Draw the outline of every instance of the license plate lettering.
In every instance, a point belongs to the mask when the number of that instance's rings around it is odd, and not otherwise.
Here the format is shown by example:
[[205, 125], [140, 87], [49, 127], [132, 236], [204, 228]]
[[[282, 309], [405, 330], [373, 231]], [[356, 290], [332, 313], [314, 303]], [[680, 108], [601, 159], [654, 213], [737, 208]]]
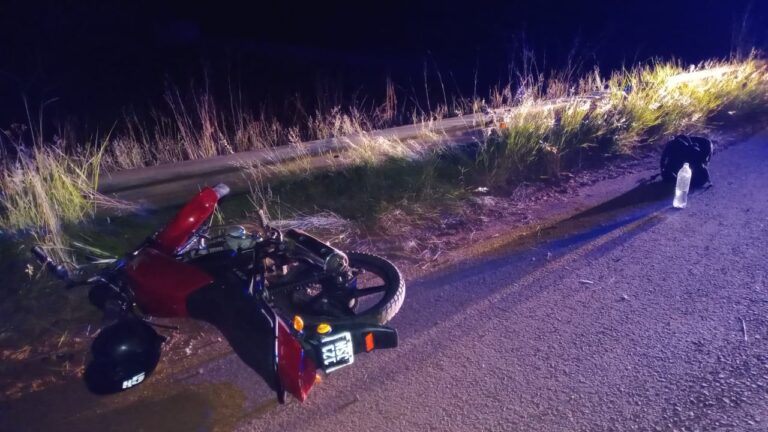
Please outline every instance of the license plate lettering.
[[344, 332], [321, 339], [321, 350], [323, 367], [327, 373], [337, 369], [348, 365], [354, 363], [354, 350], [350, 332]]

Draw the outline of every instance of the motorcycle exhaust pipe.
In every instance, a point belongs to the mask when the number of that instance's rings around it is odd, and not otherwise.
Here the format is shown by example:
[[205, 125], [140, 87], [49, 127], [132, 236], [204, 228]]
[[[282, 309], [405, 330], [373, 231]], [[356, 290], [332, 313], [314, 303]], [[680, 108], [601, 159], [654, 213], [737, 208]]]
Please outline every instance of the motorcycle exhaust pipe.
[[347, 269], [349, 262], [348, 257], [341, 251], [302, 231], [295, 229], [289, 229], [284, 232], [284, 238], [291, 240], [297, 246], [308, 254], [310, 259], [317, 264], [323, 267], [324, 271], [330, 274], [337, 274]]

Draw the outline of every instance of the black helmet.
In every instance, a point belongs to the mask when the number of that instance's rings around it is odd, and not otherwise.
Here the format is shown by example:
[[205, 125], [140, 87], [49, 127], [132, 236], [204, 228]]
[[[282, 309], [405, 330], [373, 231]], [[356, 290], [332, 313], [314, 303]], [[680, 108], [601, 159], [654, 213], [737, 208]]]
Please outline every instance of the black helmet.
[[131, 318], [122, 320], [103, 329], [96, 338], [91, 346], [92, 360], [87, 367], [84, 376], [86, 384], [91, 391], [98, 394], [104, 394], [113, 393], [129, 389], [142, 382], [153, 372], [159, 360], [161, 345], [164, 339], [148, 324], [138, 319]]
[[713, 143], [708, 139], [703, 137], [684, 135], [679, 135], [666, 144], [662, 153], [660, 167], [663, 180], [670, 183], [675, 183], [679, 171], [685, 163], [689, 163], [692, 173], [691, 187], [700, 187], [705, 185], [710, 182], [710, 178], [708, 167], [713, 151]]

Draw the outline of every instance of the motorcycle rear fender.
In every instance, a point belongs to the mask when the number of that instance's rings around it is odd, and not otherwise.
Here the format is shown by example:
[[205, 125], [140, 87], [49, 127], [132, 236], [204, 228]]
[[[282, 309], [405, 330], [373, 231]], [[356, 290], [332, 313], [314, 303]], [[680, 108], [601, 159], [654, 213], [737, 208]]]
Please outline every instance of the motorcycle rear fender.
[[215, 326], [221, 333], [241, 360], [258, 374], [277, 395], [279, 401], [283, 402], [287, 392], [300, 401], [304, 401], [315, 381], [317, 369], [311, 355], [307, 355], [303, 345], [274, 311], [260, 296], [251, 296], [239, 287], [214, 283], [193, 293], [189, 296], [187, 309], [190, 317], [208, 322]]
[[351, 337], [355, 356], [356, 354], [371, 352], [377, 349], [397, 348], [398, 344], [398, 335], [395, 329], [380, 325], [357, 323], [338, 323], [332, 325], [332, 332], [325, 335], [314, 333], [308, 334], [304, 340], [309, 347], [316, 365], [322, 365], [322, 355], [321, 340], [326, 336], [330, 336], [341, 333], [349, 332]]
[[348, 331], [351, 333], [355, 354], [363, 352], [370, 352], [376, 349], [396, 348], [398, 345], [398, 335], [396, 330], [385, 326], [365, 324], [352, 324], [347, 326], [339, 325], [334, 328], [335, 332]]

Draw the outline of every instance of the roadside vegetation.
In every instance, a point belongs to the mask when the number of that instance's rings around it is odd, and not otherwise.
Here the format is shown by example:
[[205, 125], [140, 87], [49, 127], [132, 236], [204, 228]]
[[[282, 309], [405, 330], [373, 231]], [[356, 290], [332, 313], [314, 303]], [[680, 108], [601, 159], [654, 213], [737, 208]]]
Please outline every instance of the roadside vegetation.
[[596, 73], [578, 81], [576, 95], [596, 95], [592, 97], [575, 97], [571, 101], [539, 109], [541, 91], [539, 87], [531, 88], [529, 99], [523, 102], [518, 109], [509, 110], [498, 123], [499, 131], [488, 140], [478, 161], [494, 183], [534, 176], [554, 177], [594, 156], [632, 152], [635, 147], [657, 142], [674, 134], [700, 132], [714, 126], [734, 124], [767, 114], [765, 103], [768, 99], [768, 73], [763, 62], [753, 58], [744, 61], [710, 62], [687, 70], [675, 63], [658, 63], [617, 72], [604, 81]]
[[530, 74], [521, 78], [517, 84], [495, 89], [487, 101], [466, 101], [462, 106], [469, 112], [484, 110], [493, 119], [484, 126], [484, 137], [474, 144], [445, 148], [440, 145], [443, 137], [424, 122], [422, 137], [417, 141], [386, 140], [368, 135], [364, 128], [353, 128], [346, 131], [362, 138], [362, 143], [341, 159], [333, 171], [317, 173], [308, 165], [278, 166], [270, 182], [262, 181], [263, 169], [253, 175], [258, 204], [272, 200], [270, 208], [282, 206], [294, 211], [306, 213], [316, 209], [330, 210], [344, 218], [362, 222], [370, 227], [385, 225], [392, 213], [413, 213], [417, 219], [431, 208], [453, 205], [480, 187], [501, 193], [510, 192], [522, 181], [557, 181], [560, 176], [572, 170], [599, 164], [605, 157], [632, 153], [639, 148], [662, 144], [672, 135], [680, 133], [706, 133], [707, 129], [741, 125], [766, 118], [768, 111], [768, 71], [764, 62], [753, 57], [746, 60], [710, 62], [687, 68], [673, 62], [658, 62], [617, 72], [604, 79], [596, 71], [576, 81], [548, 80]]
[[[167, 115], [154, 114], [149, 121], [131, 115], [117, 123], [109, 133], [81, 140], [64, 128], [52, 137], [43, 136], [43, 113], [30, 117], [27, 125], [14, 125], [0, 133], [0, 271], [7, 278], [0, 294], [0, 312], [8, 323], [0, 327], [0, 356], [7, 371], [48, 366], [34, 358], [56, 358], [63, 375], [81, 372], [72, 354], [84, 350], [95, 311], [82, 301], [82, 292], [68, 292], [27, 263], [30, 242], [45, 243], [58, 260], [71, 261], [73, 239], [117, 254], [142, 240], [169, 217], [173, 208], [140, 217], [95, 217], [102, 208], [132, 212], [133, 208], [96, 192], [103, 173], [239, 152], [292, 146], [302, 152], [308, 139], [340, 138], [352, 148], [333, 160], [333, 169], [316, 171], [307, 152], [292, 162], [269, 167], [242, 167], [252, 186], [251, 196], [224, 201], [221, 208], [225, 222], [250, 220], [255, 208], [267, 208], [275, 224], [319, 231], [327, 239], [358, 249], [361, 232], [390, 240], [395, 252], [428, 263], [446, 250], [445, 239], [413, 238], [414, 224], [464, 227], [461, 220], [450, 220], [454, 214], [478, 210], [464, 205], [484, 192], [517, 197], [522, 182], [558, 182], [574, 170], [598, 165], [609, 157], [628, 154], [663, 143], [672, 134], [701, 132], [768, 120], [768, 68], [760, 58], [710, 62], [690, 68], [674, 62], [656, 62], [616, 72], [605, 78], [595, 71], [573, 80], [563, 73], [550, 78], [527, 71], [517, 81], [492, 89], [487, 98], [445, 100], [431, 111], [404, 108], [392, 83], [387, 84], [386, 100], [375, 108], [335, 108], [303, 116], [297, 124], [285, 125], [265, 115], [253, 115], [239, 102], [217, 104], [205, 93], [186, 100], [176, 91], [169, 94]], [[462, 146], [444, 146], [445, 137], [434, 126], [435, 121], [445, 117], [483, 112], [487, 116], [476, 141]], [[401, 140], [380, 138], [371, 131], [407, 122], [422, 125], [419, 139]], [[23, 389], [0, 383], [0, 392], [18, 396]]]
[[[304, 141], [356, 135], [355, 144], [332, 173], [314, 173], [307, 157], [274, 169], [280, 178], [265, 185], [258, 167], [250, 170], [258, 191], [283, 198], [282, 202], [329, 208], [347, 217], [367, 219], [406, 202], [462, 197], [469, 187], [505, 188], [521, 180], [550, 178], [604, 156], [632, 152], [636, 146], [657, 142], [671, 134], [699, 131], [714, 125], [739, 122], [764, 114], [768, 105], [768, 73], [764, 62], [754, 56], [741, 60], [708, 62], [688, 69], [675, 62], [657, 62], [619, 71], [604, 79], [596, 70], [578, 79], [564, 79], [565, 73], [549, 78], [529, 72], [510, 83], [493, 89], [487, 99], [453, 99], [428, 112], [399, 108], [394, 84], [388, 82], [385, 102], [369, 110], [336, 108], [306, 116], [301, 124], [287, 126], [263, 115], [253, 115], [234, 97], [226, 105], [217, 105], [209, 95], [201, 94], [186, 101], [177, 90], [167, 94], [168, 115], [155, 114], [149, 123], [131, 115], [118, 124], [112, 134], [83, 143], [64, 131], [47, 141], [42, 132], [43, 115], [23, 126], [15, 125], [2, 134], [0, 173], [0, 230], [12, 231], [29, 230], [46, 237], [58, 238], [62, 225], [90, 218], [98, 207], [124, 206], [97, 193], [99, 173], [288, 145], [301, 149]], [[431, 128], [432, 122], [447, 115], [489, 112], [492, 119], [485, 127], [485, 137], [475, 145], [445, 150], [440, 144], [442, 137]], [[421, 124], [424, 132], [420, 140], [402, 141], [372, 137], [368, 131], [406, 121]], [[254, 201], [264, 203], [262, 195]]]

